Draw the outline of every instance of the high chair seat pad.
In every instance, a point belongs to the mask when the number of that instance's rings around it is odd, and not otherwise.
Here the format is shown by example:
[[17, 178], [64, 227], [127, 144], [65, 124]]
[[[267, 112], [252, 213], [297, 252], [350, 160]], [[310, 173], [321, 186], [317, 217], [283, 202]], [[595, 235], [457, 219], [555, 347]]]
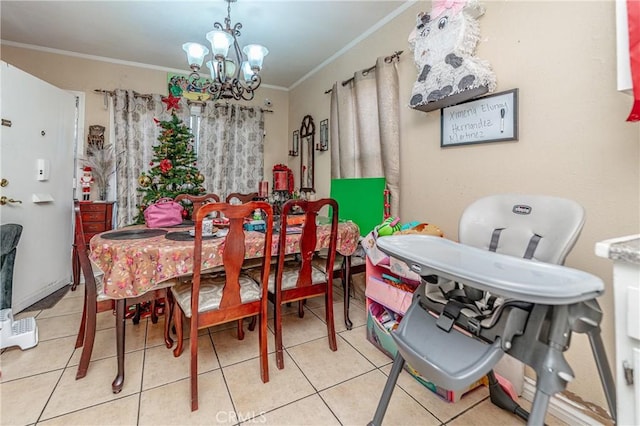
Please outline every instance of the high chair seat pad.
[[[199, 312], [214, 310], [218, 309], [220, 304], [226, 277], [223, 275], [207, 275], [201, 277], [199, 304]], [[240, 275], [239, 279], [240, 287], [240, 297], [242, 303], [249, 303], [260, 299], [261, 295], [260, 287], [257, 282], [247, 275]], [[183, 311], [186, 317], [191, 317], [191, 293], [192, 285], [190, 281], [178, 284], [171, 288], [173, 295]]]
[[549, 305], [564, 305], [594, 299], [603, 293], [604, 287], [602, 280], [588, 273], [563, 266], [526, 260], [512, 256], [495, 253], [438, 237], [423, 235], [396, 235], [377, 238], [378, 249], [407, 263], [412, 270], [422, 276], [436, 275], [459, 282], [466, 285], [506, 297], [528, 302]]

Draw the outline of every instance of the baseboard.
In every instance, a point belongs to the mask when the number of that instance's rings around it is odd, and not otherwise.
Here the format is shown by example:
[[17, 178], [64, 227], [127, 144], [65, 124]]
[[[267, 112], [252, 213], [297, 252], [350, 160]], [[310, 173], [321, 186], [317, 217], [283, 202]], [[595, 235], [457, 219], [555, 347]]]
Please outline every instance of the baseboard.
[[50, 283], [45, 287], [40, 289], [38, 292], [33, 294], [11, 306], [12, 310], [14, 314], [18, 313], [32, 305], [37, 302], [41, 300], [70, 283], [69, 277]]
[[[588, 409], [582, 405], [575, 402], [569, 399], [565, 396], [561, 394], [557, 394], [551, 397], [548, 409], [548, 413], [569, 424], [576, 425], [601, 426], [606, 424], [597, 420], [588, 414]], [[533, 402], [536, 389], [535, 381], [531, 378], [525, 376], [524, 387], [522, 397], [528, 401]]]

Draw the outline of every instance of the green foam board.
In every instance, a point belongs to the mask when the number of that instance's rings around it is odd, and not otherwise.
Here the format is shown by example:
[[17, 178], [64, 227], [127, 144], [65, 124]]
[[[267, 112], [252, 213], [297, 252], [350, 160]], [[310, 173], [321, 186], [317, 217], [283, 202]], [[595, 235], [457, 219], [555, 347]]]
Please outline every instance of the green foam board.
[[377, 178], [359, 178], [331, 179], [331, 185], [330, 196], [338, 202], [339, 220], [350, 220], [354, 222], [359, 226], [361, 235], [364, 236], [370, 232], [376, 226], [383, 221], [384, 209], [384, 191], [386, 183], [384, 176]]

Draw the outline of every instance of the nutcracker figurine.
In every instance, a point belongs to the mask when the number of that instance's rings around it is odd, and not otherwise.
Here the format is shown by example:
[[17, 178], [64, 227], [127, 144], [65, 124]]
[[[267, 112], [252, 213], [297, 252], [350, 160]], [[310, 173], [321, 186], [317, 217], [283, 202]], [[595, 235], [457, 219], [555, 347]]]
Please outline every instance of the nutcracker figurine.
[[91, 167], [84, 167], [83, 174], [80, 178], [82, 189], [83, 201], [90, 201], [91, 185], [94, 180], [92, 176], [92, 171]]

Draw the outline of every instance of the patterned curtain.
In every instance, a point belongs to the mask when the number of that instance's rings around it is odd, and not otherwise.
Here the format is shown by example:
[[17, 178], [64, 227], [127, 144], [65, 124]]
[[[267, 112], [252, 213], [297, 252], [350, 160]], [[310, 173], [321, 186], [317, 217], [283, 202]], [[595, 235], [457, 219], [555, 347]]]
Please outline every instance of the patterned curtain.
[[[141, 96], [130, 90], [115, 90], [113, 112], [114, 146], [117, 158], [116, 165], [116, 182], [117, 228], [132, 224], [138, 214], [137, 205], [142, 197], [137, 190], [140, 173], [149, 169], [149, 164], [153, 157], [152, 146], [158, 144], [159, 126], [154, 122], [154, 118], [161, 120], [169, 120], [171, 116], [162, 100], [162, 96], [158, 94]], [[186, 101], [183, 97], [180, 101], [180, 110], [175, 113], [186, 123], [189, 123], [189, 108]]]
[[334, 84], [331, 94], [331, 178], [385, 177], [387, 187], [391, 193], [391, 215], [398, 215], [400, 195], [399, 190], [399, 95], [398, 75], [395, 62], [379, 57], [374, 70], [355, 73], [354, 78], [345, 86], [339, 83]]
[[263, 179], [264, 157], [264, 112], [258, 108], [227, 104], [223, 105], [216, 105], [212, 103], [207, 103], [200, 121], [200, 140], [198, 150], [198, 168], [205, 177], [204, 186], [208, 192], [216, 193], [223, 199], [232, 192], [248, 193], [258, 191], [259, 182]]

